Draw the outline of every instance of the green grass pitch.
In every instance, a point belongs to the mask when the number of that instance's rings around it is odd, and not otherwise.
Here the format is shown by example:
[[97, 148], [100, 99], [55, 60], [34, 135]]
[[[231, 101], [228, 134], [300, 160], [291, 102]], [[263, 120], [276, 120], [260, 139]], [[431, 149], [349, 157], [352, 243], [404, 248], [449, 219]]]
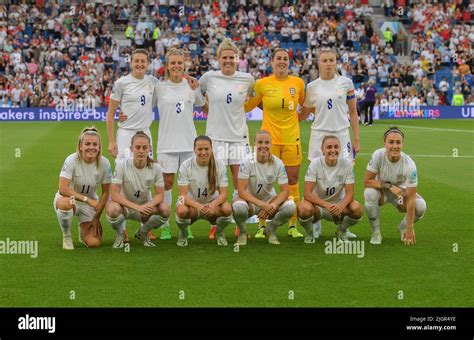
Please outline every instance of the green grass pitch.
[[[282, 245], [270, 246], [265, 239], [252, 238], [246, 246], [234, 251], [234, 225], [226, 229], [229, 247], [219, 247], [208, 239], [209, 224], [201, 220], [193, 226], [194, 238], [186, 249], [176, 246], [177, 227], [171, 218], [173, 241], [157, 240], [157, 248], [146, 248], [132, 238], [130, 253], [112, 248], [114, 232], [103, 217], [104, 241], [100, 249], [87, 249], [77, 242], [77, 218], [73, 224], [74, 251], [62, 251], [62, 237], [52, 205], [54, 195], [57, 190], [59, 171], [66, 156], [74, 151], [79, 131], [89, 122], [35, 123], [1, 123], [0, 128], [0, 190], [1, 198], [0, 221], [0, 240], [38, 240], [39, 256], [1, 254], [0, 306], [66, 306], [119, 306], [194, 307], [199, 306], [316, 307], [320, 306], [355, 307], [370, 307], [473, 306], [474, 297], [472, 287], [473, 212], [474, 182], [472, 177], [474, 168], [474, 120], [438, 120], [422, 121], [404, 120], [399, 121], [378, 121], [373, 127], [361, 127], [361, 151], [356, 160], [356, 199], [363, 203], [363, 175], [371, 153], [382, 146], [382, 135], [389, 125], [397, 124], [405, 130], [405, 151], [415, 159], [419, 175], [418, 191], [427, 201], [428, 209], [424, 219], [416, 224], [417, 246], [407, 247], [401, 243], [396, 227], [403, 216], [390, 205], [384, 206], [381, 214], [382, 245], [374, 246], [369, 243], [371, 231], [366, 215], [359, 224], [351, 229], [365, 244], [365, 256], [325, 254], [325, 242], [333, 238], [334, 226], [323, 222], [323, 236], [313, 245], [305, 245], [302, 239], [292, 239], [286, 236], [287, 228], [282, 226], [277, 233]], [[311, 124], [303, 123], [301, 127], [303, 150], [306, 154]], [[303, 188], [304, 174], [309, 162], [305, 159], [300, 170], [300, 192]], [[260, 122], [249, 122], [251, 137], [260, 126]], [[106, 147], [105, 122], [96, 122], [104, 138]], [[138, 223], [128, 221], [127, 226], [131, 237]], [[199, 133], [205, 132], [205, 122], [195, 122]], [[151, 128], [156, 142], [157, 121]], [[249, 225], [248, 230], [254, 235], [257, 225]]]

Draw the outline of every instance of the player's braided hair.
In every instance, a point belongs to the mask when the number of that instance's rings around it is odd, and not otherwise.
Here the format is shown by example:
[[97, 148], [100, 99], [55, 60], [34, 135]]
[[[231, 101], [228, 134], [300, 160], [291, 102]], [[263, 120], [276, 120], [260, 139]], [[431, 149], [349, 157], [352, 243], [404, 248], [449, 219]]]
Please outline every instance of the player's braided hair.
[[[258, 135], [265, 134], [269, 136], [270, 136], [270, 142], [272, 138], [272, 137], [270, 133], [266, 130], [260, 130], [256, 132], [254, 139], [254, 143], [255, 145], [255, 141]], [[269, 153], [268, 158], [266, 162], [267, 163], [273, 164], [274, 163], [274, 159], [271, 153]]]
[[183, 57], [183, 69], [184, 67], [184, 62], [185, 54], [183, 50], [176, 48], [172, 48], [168, 50], [165, 56], [165, 79], [168, 79], [170, 74], [169, 70], [168, 69], [169, 57], [173, 55], [177, 55]]
[[388, 135], [388, 134], [393, 133], [397, 133], [401, 135], [402, 137], [402, 141], [404, 138], [404, 133], [396, 126], [392, 126], [387, 129], [384, 134], [384, 141], [385, 141]]
[[196, 147], [197, 142], [200, 141], [208, 141], [211, 147], [211, 151], [209, 163], [208, 168], [208, 173], [209, 193], [210, 195], [214, 194], [217, 188], [217, 168], [216, 163], [213, 152], [212, 151], [212, 141], [209, 137], [204, 135], [199, 135], [201, 136], [196, 137], [194, 141], [194, 147]]
[[91, 127], [87, 127], [82, 130], [80, 134], [76, 149], [76, 153], [78, 158], [84, 161], [81, 154], [80, 149], [81, 144], [82, 146], [84, 136], [86, 135], [90, 135], [97, 136], [99, 140], [99, 151], [96, 157], [96, 165], [97, 169], [100, 169], [101, 165], [101, 137], [99, 131], [93, 126]]
[[[142, 131], [139, 131], [135, 133], [131, 140], [131, 146], [133, 146], [134, 142], [137, 138], [145, 138], [150, 146], [151, 148], [151, 142], [150, 138], [146, 133]], [[155, 160], [154, 160], [149, 156], [151, 155], [147, 155], [147, 161], [146, 166], [149, 168], [151, 168], [153, 164], [154, 162], [155, 164]]]

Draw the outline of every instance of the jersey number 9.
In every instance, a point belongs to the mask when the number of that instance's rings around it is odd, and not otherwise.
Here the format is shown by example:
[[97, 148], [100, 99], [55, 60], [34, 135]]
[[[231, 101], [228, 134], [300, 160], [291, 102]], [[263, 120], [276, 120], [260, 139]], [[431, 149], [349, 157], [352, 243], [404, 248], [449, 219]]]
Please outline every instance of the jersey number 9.
[[142, 95], [140, 98], [141, 104], [143, 107], [146, 103], [146, 99], [145, 95]]

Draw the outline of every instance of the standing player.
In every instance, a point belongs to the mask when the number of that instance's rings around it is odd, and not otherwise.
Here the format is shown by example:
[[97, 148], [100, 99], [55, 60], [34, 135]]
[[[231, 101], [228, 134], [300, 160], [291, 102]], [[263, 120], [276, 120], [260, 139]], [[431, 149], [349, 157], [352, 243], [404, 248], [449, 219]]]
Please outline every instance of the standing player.
[[[174, 175], [177, 173], [180, 166], [186, 159], [193, 157], [193, 142], [197, 135], [193, 120], [193, 106], [204, 106], [205, 100], [200, 91], [192, 89], [188, 82], [183, 80], [185, 54], [181, 49], [172, 48], [167, 53], [165, 57], [166, 70], [165, 71], [165, 82], [159, 82], [155, 89], [155, 97], [157, 101], [160, 117], [158, 135], [157, 156], [157, 160], [163, 169], [164, 173], [165, 193], [165, 201], [170, 207], [172, 203], [172, 190], [174, 179]], [[168, 222], [163, 228], [160, 238], [165, 240], [172, 239]], [[188, 238], [192, 238], [191, 230], [189, 228], [188, 233]]]
[[[293, 198], [297, 205], [299, 201], [298, 175], [302, 157], [302, 152], [300, 138], [300, 129], [297, 110], [298, 106], [303, 104], [304, 100], [304, 82], [301, 78], [293, 76], [289, 76], [288, 72], [289, 64], [289, 53], [284, 49], [278, 48], [273, 52], [272, 61], [273, 75], [259, 80], [255, 83], [254, 90], [254, 95], [249, 100], [245, 106], [247, 112], [251, 110], [261, 103], [263, 104], [263, 118], [261, 130], [269, 131], [272, 137], [272, 154], [281, 159], [285, 165], [289, 183], [289, 193]], [[290, 218], [288, 235], [292, 237], [304, 237], [296, 228], [297, 217], [296, 213]], [[258, 239], [264, 237], [264, 229], [261, 223], [261, 227], [256, 236]]]
[[[153, 247], [156, 245], [149, 239], [148, 232], [153, 228], [158, 228], [168, 220], [170, 212], [170, 207], [163, 201], [164, 191], [164, 184], [162, 170], [159, 165], [152, 160], [149, 155], [151, 147], [151, 140], [145, 132], [139, 131], [132, 138], [130, 146], [133, 158], [127, 158], [117, 162], [114, 176], [112, 180], [111, 199], [107, 205], [106, 212], [106, 218], [116, 232], [115, 241], [113, 245], [114, 248], [123, 248], [125, 240], [125, 220], [130, 219], [141, 222], [141, 227], [136, 231], [135, 236], [138, 239], [147, 247]], [[151, 197], [151, 188], [155, 188], [155, 196]]]
[[404, 135], [402, 131], [396, 127], [390, 127], [384, 134], [384, 148], [379, 149], [374, 152], [371, 159], [368, 164], [364, 179], [365, 189], [364, 193], [365, 201], [365, 209], [372, 227], [372, 236], [370, 242], [372, 244], [381, 244], [382, 240], [380, 229], [380, 206], [389, 202], [393, 205], [401, 212], [406, 213], [398, 228], [401, 235], [401, 239], [407, 245], [414, 245], [416, 241], [414, 227], [414, 223], [423, 218], [426, 211], [426, 202], [417, 192], [418, 179], [416, 166], [413, 160], [406, 154], [402, 151], [404, 140]]
[[[109, 144], [108, 149], [109, 153], [115, 158], [121, 159], [130, 157], [130, 147], [132, 137], [139, 131], [145, 132], [151, 140], [151, 134], [150, 129], [153, 119], [153, 102], [155, 87], [158, 81], [155, 77], [145, 74], [149, 66], [150, 61], [149, 56], [147, 51], [143, 49], [137, 49], [132, 52], [131, 59], [131, 73], [115, 81], [110, 99], [107, 116], [107, 131]], [[114, 116], [118, 106], [126, 117], [126, 119], [118, 123], [117, 140], [115, 139], [114, 128]]]
[[[111, 96], [107, 116], [107, 131], [109, 143], [108, 149], [110, 154], [120, 160], [126, 158], [130, 158], [130, 152], [131, 138], [139, 131], [144, 131], [152, 141], [150, 129], [153, 119], [153, 108], [155, 104], [155, 88], [158, 82], [156, 78], [150, 75], [145, 75], [150, 63], [150, 59], [147, 51], [143, 49], [137, 49], [132, 52], [131, 59], [131, 67], [132, 71], [129, 75], [122, 77], [115, 82]], [[117, 140], [115, 139], [114, 130], [114, 116], [119, 105], [121, 110], [117, 132]], [[197, 87], [197, 83], [193, 77], [192, 79], [188, 79], [188, 83]], [[149, 236], [152, 240], [157, 239], [151, 232]], [[150, 157], [153, 154], [150, 148]]]
[[[319, 50], [319, 55], [318, 64], [320, 72], [320, 77], [307, 85], [306, 94], [306, 98], [304, 104], [303, 112], [300, 118], [302, 120], [307, 118], [310, 112], [315, 112], [315, 118], [311, 128], [311, 133], [309, 146], [308, 159], [311, 161], [315, 158], [322, 156], [321, 149], [322, 141], [326, 135], [330, 135], [337, 136], [341, 144], [341, 151], [343, 156], [353, 162], [355, 154], [359, 152], [360, 148], [357, 102], [355, 96], [353, 81], [348, 78], [343, 76], [339, 76], [336, 69], [337, 63], [337, 50], [330, 48], [324, 47]], [[321, 225], [319, 222], [314, 225], [316, 239], [321, 233]], [[356, 235], [347, 230], [347, 237], [356, 237]], [[352, 128], [353, 138], [353, 144], [351, 141], [349, 126]], [[351, 120], [349, 121], [347, 112]]]
[[[271, 154], [272, 140], [269, 132], [263, 130], [256, 132], [254, 143], [257, 152], [245, 160], [240, 166], [238, 180], [238, 190], [239, 198], [235, 198], [232, 205], [234, 218], [239, 228], [238, 245], [247, 245], [247, 232], [245, 227], [245, 223], [248, 217], [255, 214], [262, 219], [272, 219], [267, 228], [266, 232], [269, 244], [280, 244], [275, 234], [275, 230], [289, 220], [296, 210], [296, 206], [292, 198], [289, 198], [288, 180], [283, 162], [277, 157]], [[274, 189], [276, 182], [280, 187], [280, 193], [276, 195]]]
[[218, 246], [227, 246], [227, 241], [224, 234], [224, 230], [232, 220], [232, 209], [230, 205], [226, 200], [227, 196], [227, 178], [225, 165], [222, 161], [215, 159], [212, 148], [212, 142], [210, 138], [206, 136], [198, 136], [194, 142], [194, 156], [183, 163], [180, 167], [178, 180], [179, 198], [176, 207], [176, 222], [180, 230], [180, 234], [177, 244], [179, 246], [188, 246], [187, 227], [200, 218], [206, 219], [217, 226], [215, 232]]
[[[108, 198], [111, 178], [111, 169], [109, 161], [101, 155], [101, 139], [98, 130], [94, 127], [82, 129], [77, 145], [76, 152], [67, 157], [62, 168], [59, 179], [59, 190], [54, 197], [54, 207], [63, 235], [63, 249], [74, 250], [71, 233], [72, 217], [77, 214], [79, 223], [79, 240], [88, 247], [100, 247], [102, 239], [102, 227], [100, 223], [100, 217]], [[100, 185], [103, 193], [98, 198], [97, 189]]]
[[347, 241], [347, 237], [346, 232], [348, 227], [357, 224], [363, 216], [363, 210], [361, 204], [354, 199], [354, 174], [352, 162], [346, 158], [339, 157], [341, 149], [340, 141], [336, 136], [326, 135], [322, 141], [321, 149], [323, 156], [313, 159], [310, 164], [305, 177], [304, 194], [304, 199], [301, 203], [299, 211], [299, 221], [306, 231], [304, 243], [315, 243], [315, 238], [312, 225], [313, 221], [319, 221], [322, 219], [333, 222], [338, 225], [336, 232], [338, 239], [343, 241]]
[[[250, 151], [248, 141], [248, 130], [244, 106], [255, 80], [250, 74], [237, 71], [237, 60], [239, 52], [238, 48], [233, 44], [231, 39], [227, 38], [218, 46], [217, 53], [221, 70], [206, 72], [199, 80], [201, 89], [207, 96], [209, 108], [205, 134], [210, 137], [213, 143], [213, 148], [216, 158], [222, 161], [230, 166], [234, 188], [234, 196], [237, 196], [237, 182], [239, 165], [248, 155]], [[216, 227], [212, 226], [209, 238], [214, 240]]]

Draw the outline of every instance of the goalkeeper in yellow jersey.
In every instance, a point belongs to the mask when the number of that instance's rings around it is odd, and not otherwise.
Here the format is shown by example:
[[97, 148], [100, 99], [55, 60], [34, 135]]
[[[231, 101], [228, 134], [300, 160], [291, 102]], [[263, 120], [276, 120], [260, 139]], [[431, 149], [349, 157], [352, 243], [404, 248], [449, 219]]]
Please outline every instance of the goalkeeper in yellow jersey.
[[[253, 94], [246, 104], [245, 109], [247, 113], [261, 103], [263, 107], [263, 117], [261, 130], [269, 131], [272, 137], [272, 154], [281, 159], [285, 166], [288, 178], [290, 196], [294, 198], [296, 204], [299, 205], [298, 173], [302, 158], [299, 119], [297, 111], [298, 105], [303, 105], [305, 92], [303, 79], [288, 74], [289, 62], [289, 54], [285, 49], [279, 48], [273, 52], [271, 64], [274, 72], [271, 76], [257, 80], [254, 86]], [[295, 211], [289, 223], [288, 235], [295, 238], [304, 237], [296, 228], [297, 215]], [[264, 238], [264, 221], [260, 221], [260, 227], [255, 238]]]

